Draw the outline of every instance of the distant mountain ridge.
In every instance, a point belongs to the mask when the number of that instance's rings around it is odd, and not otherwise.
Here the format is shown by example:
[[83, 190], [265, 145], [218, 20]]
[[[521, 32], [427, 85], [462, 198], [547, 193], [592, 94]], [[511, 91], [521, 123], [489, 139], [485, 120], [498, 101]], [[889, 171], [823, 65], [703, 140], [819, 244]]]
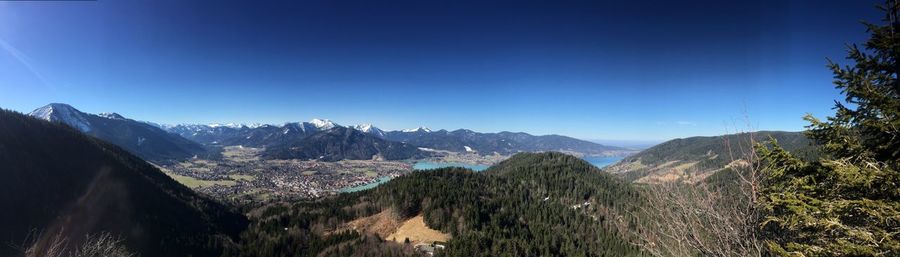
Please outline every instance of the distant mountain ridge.
[[569, 137], [557, 135], [550, 135], [536, 136], [522, 132], [481, 133], [465, 129], [460, 129], [452, 131], [442, 130], [434, 131], [423, 129], [410, 131], [390, 131], [385, 134], [385, 139], [408, 143], [421, 147], [433, 149], [460, 152], [475, 152], [483, 154], [490, 154], [497, 153], [506, 155], [521, 152], [536, 152], [551, 151], [574, 152], [589, 155], [619, 155], [630, 152], [627, 148], [608, 146]]
[[[64, 123], [85, 133], [113, 143], [147, 160], [167, 160], [188, 158], [200, 154], [209, 154], [208, 150], [223, 146], [238, 145], [265, 148], [264, 157], [284, 159], [316, 159], [339, 160], [334, 158], [397, 160], [430, 156], [429, 151], [435, 150], [486, 155], [500, 154], [509, 155], [521, 152], [533, 152], [556, 151], [592, 155], [623, 156], [634, 152], [625, 148], [608, 146], [569, 137], [557, 135], [536, 136], [521, 132], [482, 133], [464, 129], [452, 131], [442, 130], [434, 131], [425, 127], [395, 131], [384, 131], [370, 124], [362, 124], [354, 126], [344, 126], [327, 119], [314, 119], [308, 122], [290, 122], [279, 126], [264, 124], [217, 124], [203, 125], [193, 124], [165, 125], [128, 119], [116, 113], [86, 114], [66, 104], [53, 103], [35, 110], [28, 115], [45, 120]], [[343, 136], [312, 136], [330, 133]], [[361, 132], [352, 133], [344, 129]], [[336, 132], [330, 132], [335, 129], [341, 130]]]
[[180, 135], [185, 138], [204, 144], [257, 146], [259, 147], [278, 144], [282, 142], [292, 141], [296, 141], [319, 132], [323, 131], [336, 127], [343, 127], [329, 120], [314, 119], [309, 122], [296, 122], [286, 123], [280, 126], [270, 125], [267, 124], [255, 126], [239, 125], [232, 124], [228, 125], [211, 125], [185, 124], [170, 126], [165, 126], [167, 131]]
[[686, 182], [696, 182], [702, 180], [711, 175], [732, 165], [741, 165], [731, 158], [738, 159], [741, 151], [752, 151], [750, 141], [751, 135], [755, 142], [763, 142], [773, 138], [777, 140], [782, 147], [801, 156], [809, 158], [817, 156], [817, 152], [811, 141], [801, 132], [769, 131], [759, 131], [751, 133], [744, 133], [704, 137], [692, 137], [667, 141], [627, 157], [618, 162], [603, 169], [608, 172], [621, 175], [627, 180], [646, 183], [655, 183], [682, 180]]
[[47, 121], [63, 123], [89, 135], [94, 136], [123, 148], [136, 155], [148, 160], [177, 159], [188, 158], [206, 151], [202, 145], [143, 122], [128, 119], [116, 113], [102, 113], [98, 115], [84, 113], [69, 105], [58, 103], [52, 103], [34, 110], [27, 115]]
[[265, 155], [271, 158], [282, 159], [318, 159], [328, 161], [336, 161], [345, 159], [362, 160], [370, 159], [387, 160], [399, 160], [424, 157], [428, 154], [409, 144], [385, 140], [362, 132], [353, 128], [341, 127], [333, 127], [333, 128], [314, 134], [302, 140], [295, 141], [274, 145], [266, 149]]
[[286, 123], [282, 126], [264, 125], [256, 127], [238, 126], [184, 125], [167, 126], [169, 131], [203, 144], [232, 145], [240, 145], [260, 147], [278, 145], [288, 141], [292, 144], [317, 133], [327, 130], [322, 128], [350, 128], [384, 140], [405, 143], [418, 147], [437, 150], [486, 154], [498, 153], [506, 155], [522, 152], [534, 152], [553, 151], [574, 152], [589, 155], [622, 155], [633, 153], [630, 149], [603, 145], [587, 141], [559, 135], [536, 136], [521, 132], [482, 133], [464, 129], [451, 131], [443, 130], [434, 131], [425, 127], [393, 131], [384, 131], [370, 124], [362, 124], [354, 126], [343, 126], [328, 120], [314, 120], [309, 122]]
[[264, 125], [254, 127], [242, 126], [178, 125], [169, 127], [169, 131], [203, 144], [221, 146], [238, 145], [267, 148], [262, 155], [267, 158], [284, 159], [316, 159], [330, 161], [334, 161], [346, 159], [361, 160], [379, 159], [386, 160], [400, 160], [426, 156], [428, 154], [412, 146], [404, 143], [389, 141], [377, 136], [383, 134], [381, 130], [371, 125], [360, 125], [353, 127], [346, 127], [325, 119], [314, 119], [309, 122], [298, 122], [286, 123], [282, 126]]

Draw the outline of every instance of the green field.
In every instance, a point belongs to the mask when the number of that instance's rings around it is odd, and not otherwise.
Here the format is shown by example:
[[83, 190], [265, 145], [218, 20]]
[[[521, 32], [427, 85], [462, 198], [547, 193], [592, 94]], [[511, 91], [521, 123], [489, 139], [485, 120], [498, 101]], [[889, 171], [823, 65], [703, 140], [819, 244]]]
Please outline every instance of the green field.
[[226, 159], [231, 161], [238, 162], [242, 162], [259, 161], [259, 155], [263, 150], [259, 148], [254, 148], [238, 146], [229, 146], [223, 148], [222, 154]]
[[234, 180], [237, 180], [252, 181], [256, 179], [255, 176], [250, 175], [246, 175], [234, 174], [235, 175], [230, 175], [228, 176]]
[[200, 188], [207, 187], [215, 185], [232, 186], [236, 184], [236, 181], [224, 180], [216, 180], [212, 181], [208, 180], [202, 180], [191, 177], [174, 174], [167, 172], [164, 173], [176, 180], [178, 182], [188, 187], [193, 188]]

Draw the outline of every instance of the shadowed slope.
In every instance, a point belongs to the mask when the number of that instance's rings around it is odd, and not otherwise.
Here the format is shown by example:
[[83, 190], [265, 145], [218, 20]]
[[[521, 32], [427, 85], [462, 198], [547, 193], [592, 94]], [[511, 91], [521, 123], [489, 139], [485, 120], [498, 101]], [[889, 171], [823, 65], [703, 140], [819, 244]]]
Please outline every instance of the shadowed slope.
[[[0, 208], [8, 211], [0, 212], [0, 256], [17, 256], [17, 250], [6, 245], [21, 243], [33, 229], [43, 230], [44, 237], [60, 234], [68, 239], [70, 244], [77, 244], [86, 234], [104, 231], [124, 237], [126, 245], [143, 256], [218, 256], [230, 239], [242, 230], [246, 223], [246, 219], [223, 206], [198, 195], [173, 180], [149, 164], [118, 147], [86, 135], [70, 127], [37, 119], [9, 111], [0, 110], [0, 174]], [[48, 238], [38, 238], [39, 244]]]

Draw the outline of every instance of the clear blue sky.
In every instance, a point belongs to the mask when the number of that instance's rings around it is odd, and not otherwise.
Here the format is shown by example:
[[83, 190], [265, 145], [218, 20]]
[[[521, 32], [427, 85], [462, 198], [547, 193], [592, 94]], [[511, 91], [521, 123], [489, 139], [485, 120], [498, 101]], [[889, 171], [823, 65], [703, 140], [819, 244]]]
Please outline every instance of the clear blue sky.
[[483, 132], [522, 131], [537, 134], [560, 134], [589, 139], [666, 139], [699, 135], [715, 135], [743, 126], [745, 112], [756, 129], [801, 131], [805, 112], [824, 117], [839, 96], [824, 65], [826, 56], [843, 62], [845, 43], [859, 43], [867, 37], [860, 20], [877, 21], [881, 18], [874, 1], [772, 1], [735, 3], [731, 1], [270, 1], [99, 1], [93, 2], [32, 2], [0, 1], [0, 107], [25, 112], [51, 102], [64, 102], [90, 113], [114, 111], [131, 118], [162, 123], [264, 122], [271, 123], [327, 118], [343, 124], [370, 123], [388, 130], [422, 126], [448, 129], [467, 128]]

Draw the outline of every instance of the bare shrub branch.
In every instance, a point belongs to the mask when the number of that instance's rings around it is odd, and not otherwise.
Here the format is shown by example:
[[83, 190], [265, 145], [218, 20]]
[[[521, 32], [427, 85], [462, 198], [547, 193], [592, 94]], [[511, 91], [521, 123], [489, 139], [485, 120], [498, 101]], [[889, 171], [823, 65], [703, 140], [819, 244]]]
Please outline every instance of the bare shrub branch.
[[87, 235], [81, 244], [70, 249], [69, 241], [60, 230], [52, 236], [46, 238], [46, 241], [40, 241], [41, 235], [36, 233], [36, 235], [28, 248], [24, 250], [24, 256], [29, 257], [136, 257], [137, 255], [129, 251], [125, 246], [121, 238], [114, 236], [107, 232], [91, 235]]

